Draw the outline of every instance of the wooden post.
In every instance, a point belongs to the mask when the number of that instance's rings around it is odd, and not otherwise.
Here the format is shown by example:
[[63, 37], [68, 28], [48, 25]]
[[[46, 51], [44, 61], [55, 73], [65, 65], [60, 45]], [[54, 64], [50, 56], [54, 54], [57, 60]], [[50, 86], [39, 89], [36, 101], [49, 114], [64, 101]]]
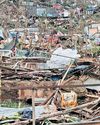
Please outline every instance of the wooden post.
[[[2, 71], [0, 67], [0, 88], [2, 87], [1, 80], [1, 75]], [[0, 104], [1, 102], [2, 91], [0, 90]], [[0, 62], [2, 62], [2, 55], [0, 55]]]
[[33, 125], [35, 125], [35, 92], [33, 88], [32, 93], [32, 115]]
[[[0, 71], [0, 88], [2, 87], [1, 82], [1, 68]], [[1, 98], [2, 94], [1, 89], [0, 91], [0, 104], [1, 102]]]
[[73, 63], [72, 59], [68, 68], [63, 77], [61, 80], [60, 85], [62, 85], [64, 80], [68, 73]]

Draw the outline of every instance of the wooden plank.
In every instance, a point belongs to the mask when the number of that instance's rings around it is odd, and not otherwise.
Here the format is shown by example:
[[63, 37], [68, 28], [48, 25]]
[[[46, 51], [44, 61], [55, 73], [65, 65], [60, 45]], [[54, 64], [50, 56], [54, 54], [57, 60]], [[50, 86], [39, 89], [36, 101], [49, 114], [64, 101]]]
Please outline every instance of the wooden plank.
[[33, 89], [32, 94], [32, 115], [33, 125], [35, 125], [35, 93]]
[[0, 3], [0, 5], [4, 3], [5, 1], [6, 3], [6, 0], [2, 0]]
[[59, 111], [54, 113], [48, 114], [50, 115], [46, 115], [44, 116], [39, 118], [38, 120], [42, 120], [53, 117], [58, 116], [60, 116], [66, 114], [75, 110], [83, 109], [84, 108], [89, 106], [90, 105], [94, 105], [99, 103], [100, 102], [100, 98], [96, 100], [88, 103], [77, 106], [69, 109], [67, 109], [64, 111]]
[[[96, 121], [84, 121], [71, 123], [62, 123], [58, 125], [100, 125], [100, 120]], [[55, 125], [56, 125], [56, 124], [55, 123]]]

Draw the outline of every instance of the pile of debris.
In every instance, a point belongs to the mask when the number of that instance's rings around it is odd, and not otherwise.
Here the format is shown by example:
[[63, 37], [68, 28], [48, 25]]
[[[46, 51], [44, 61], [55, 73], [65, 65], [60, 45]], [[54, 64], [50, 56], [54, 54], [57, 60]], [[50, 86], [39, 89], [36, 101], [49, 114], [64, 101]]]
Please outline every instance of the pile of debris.
[[[0, 1], [0, 25], [1, 23], [0, 32], [0, 101], [2, 107], [2, 101], [9, 100], [18, 102], [20, 107], [20, 103], [24, 102], [25, 104], [24, 108], [4, 108], [0, 107], [0, 124], [23, 125], [29, 125], [33, 123], [33, 125], [73, 125], [83, 124], [98, 125], [100, 124], [100, 25], [99, 16], [100, 8], [97, 0], [92, 0], [83, 1], [75, 0], [57, 0], [57, 2], [54, 0], [43, 1], [41, 0], [29, 2], [26, 1], [14, 0], [9, 1], [5, 0]], [[28, 103], [29, 108], [26, 107]]]

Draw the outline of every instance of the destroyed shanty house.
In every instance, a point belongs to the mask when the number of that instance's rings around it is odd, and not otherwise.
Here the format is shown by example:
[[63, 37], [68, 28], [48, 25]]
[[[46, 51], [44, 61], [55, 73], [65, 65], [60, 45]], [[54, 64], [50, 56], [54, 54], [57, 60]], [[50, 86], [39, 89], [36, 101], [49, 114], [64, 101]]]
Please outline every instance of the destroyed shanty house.
[[52, 18], [56, 18], [61, 17], [66, 18], [70, 16], [70, 14], [69, 10], [63, 8], [63, 7], [56, 4], [54, 6], [50, 7], [43, 6], [37, 5], [31, 6], [27, 6], [27, 15], [30, 16], [28, 15], [35, 17], [43, 17]]
[[100, 23], [96, 23], [94, 22], [90, 24], [84, 28], [85, 33], [90, 37], [96, 33], [100, 32]]
[[[44, 0], [16, 1], [17, 0], [8, 1], [3, 0], [0, 3], [1, 8], [0, 9], [0, 21], [1, 26], [0, 31], [0, 124], [3, 125], [46, 125], [89, 125], [100, 125], [100, 44], [98, 44], [100, 39], [100, 33], [99, 10], [99, 5], [96, 1], [92, 0], [83, 1], [81, 0], [50, 0], [46, 1]], [[96, 7], [95, 10], [92, 8], [93, 13], [90, 14], [86, 11], [91, 11], [91, 6]]]
[[[60, 123], [62, 119], [67, 118], [67, 121], [69, 121], [69, 118], [73, 119], [73, 117], [75, 121], [80, 121], [80, 117], [78, 120], [76, 116], [81, 115], [81, 119], [86, 119], [93, 118], [92, 116], [95, 116], [96, 111], [95, 110], [96, 107], [92, 109], [87, 109], [88, 105], [90, 108], [89, 104], [92, 105], [98, 105], [99, 100], [94, 101], [89, 103], [86, 103], [89, 98], [94, 99], [98, 98], [100, 90], [97, 86], [97, 88], [94, 86], [90, 86], [95, 82], [96, 86], [100, 81], [100, 74], [99, 70], [95, 75], [96, 66], [98, 69], [98, 65], [91, 61], [92, 62], [86, 62], [82, 63], [82, 61], [77, 63], [78, 67], [71, 66], [71, 69], [67, 68], [67, 70], [55, 71], [51, 71], [55, 69], [52, 69], [52, 70], [48, 72], [40, 71], [35, 71], [33, 72], [28, 69], [26, 69], [26, 71], [18, 69], [16, 73], [14, 73], [16, 69], [12, 68], [14, 69], [0, 66], [6, 71], [2, 76], [2, 86], [3, 86], [2, 90], [7, 91], [7, 95], [2, 93], [3, 99], [10, 98], [11, 98], [16, 99], [14, 95], [14, 98], [12, 96], [11, 97], [12, 93], [16, 95], [16, 98], [18, 98], [21, 100], [26, 99], [27, 103], [31, 103], [30, 99], [32, 95], [32, 90], [28, 90], [28, 87], [40, 87], [39, 91], [38, 89], [34, 90], [35, 97], [39, 98], [44, 98], [44, 99], [48, 96], [49, 96], [48, 100], [47, 100], [42, 104], [46, 106], [39, 106], [41, 107], [36, 106], [36, 113], [39, 109], [37, 108], [42, 108], [41, 114], [42, 113], [47, 113], [45, 114], [51, 113], [51, 116], [43, 114], [45, 115], [40, 116], [40, 114], [36, 114], [36, 118], [38, 121], [47, 118], [51, 121], [52, 124], [55, 119], [58, 123]], [[61, 111], [61, 108], [65, 108], [67, 107], [72, 107], [72, 112], [71, 109], [69, 115], [70, 116], [59, 119], [58, 114], [61, 113], [56, 111]], [[28, 119], [32, 118], [32, 111], [31, 109], [27, 109], [22, 112], [20, 112], [23, 118], [28, 118]], [[10, 91], [10, 88], [12, 88], [16, 85], [20, 87], [26, 87], [26, 90], [14, 91]], [[81, 107], [80, 103], [82, 102], [78, 102], [78, 99], [81, 99], [83, 101], [87, 101], [82, 105], [84, 108], [86, 104], [86, 108], [85, 108], [77, 110], [78, 106]], [[40, 101], [36, 101], [36, 105], [40, 104], [42, 100], [40, 99]], [[17, 111], [22, 111], [20, 110], [9, 110], [13, 113]], [[68, 109], [63, 112], [69, 112], [69, 110]], [[62, 88], [54, 89], [60, 86]], [[99, 109], [97, 109], [97, 114], [99, 113]], [[27, 112], [30, 112], [30, 115], [27, 115]], [[77, 88], [77, 89], [74, 87], [78, 87], [81, 86], [81, 88]], [[57, 116], [58, 117], [50, 118], [53, 116]], [[76, 108], [75, 112], [74, 113], [73, 109]], [[54, 115], [51, 111], [55, 111]], [[91, 116], [90, 114], [93, 113], [93, 112], [95, 113]], [[54, 90], [52, 91], [52, 86]], [[92, 111], [90, 112], [87, 111], [90, 110]], [[16, 81], [13, 80], [16, 78]], [[9, 71], [10, 69], [10, 73], [9, 75]], [[12, 76], [11, 72], [13, 72]], [[64, 87], [62, 86], [66, 86], [66, 88]], [[72, 115], [77, 114], [74, 116]], [[7, 115], [4, 116], [8, 117]], [[58, 80], [62, 79], [61, 80], [61, 81]], [[8, 69], [8, 74], [7, 72]], [[19, 121], [18, 124], [20, 123]]]

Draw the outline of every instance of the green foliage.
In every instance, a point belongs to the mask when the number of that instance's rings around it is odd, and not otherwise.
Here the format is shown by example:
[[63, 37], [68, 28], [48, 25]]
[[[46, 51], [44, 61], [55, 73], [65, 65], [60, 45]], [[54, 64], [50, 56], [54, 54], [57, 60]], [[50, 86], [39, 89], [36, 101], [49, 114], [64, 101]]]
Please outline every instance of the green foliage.
[[100, 55], [100, 46], [94, 46], [91, 51], [92, 51], [93, 55]]
[[100, 46], [92, 45], [92, 48], [88, 50], [88, 53], [90, 53], [94, 56], [96, 56], [100, 55]]
[[79, 122], [81, 120], [79, 118], [75, 117], [71, 117], [66, 120], [69, 122]]
[[62, 32], [63, 33], [67, 33], [68, 32], [68, 28], [67, 30], [66, 28], [61, 26], [62, 27], [57, 27], [56, 30]]
[[[19, 102], [11, 101], [4, 101], [2, 102], [1, 102], [0, 106], [3, 107], [14, 108], [18, 108], [19, 106]], [[24, 107], [24, 102], [23, 104], [22, 102], [20, 107]]]
[[47, 119], [45, 119], [42, 124], [43, 125], [51, 125], [52, 123]]
[[9, 123], [5, 123], [7, 124], [3, 124], [6, 125], [11, 125]]

